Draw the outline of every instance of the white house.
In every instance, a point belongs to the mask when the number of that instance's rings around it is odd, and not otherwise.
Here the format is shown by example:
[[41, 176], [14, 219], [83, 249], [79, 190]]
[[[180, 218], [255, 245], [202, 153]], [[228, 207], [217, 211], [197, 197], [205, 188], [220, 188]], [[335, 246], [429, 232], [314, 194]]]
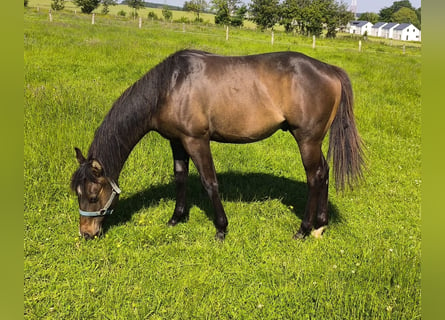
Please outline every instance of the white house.
[[362, 21], [358, 20], [360, 21], [353, 21], [349, 22], [349, 33], [354, 34], [363, 35], [366, 33], [365, 32], [369, 35], [370, 35], [373, 24], [367, 21]]
[[393, 34], [394, 28], [398, 26], [399, 25], [398, 23], [394, 23], [390, 22], [391, 23], [388, 23], [382, 27], [382, 32], [381, 37], [389, 39], [393, 39]]
[[420, 41], [420, 30], [413, 25], [414, 24], [406, 23], [402, 23], [394, 28], [393, 30], [393, 34], [392, 38], [397, 40], [410, 41]]
[[380, 37], [382, 37], [382, 28], [388, 23], [386, 22], [378, 22], [372, 26], [371, 31], [371, 36]]

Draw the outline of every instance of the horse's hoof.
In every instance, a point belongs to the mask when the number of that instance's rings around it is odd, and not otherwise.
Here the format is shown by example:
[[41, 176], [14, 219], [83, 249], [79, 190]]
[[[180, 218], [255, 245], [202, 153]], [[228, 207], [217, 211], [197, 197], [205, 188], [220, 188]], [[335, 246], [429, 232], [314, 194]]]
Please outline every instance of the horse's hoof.
[[173, 227], [171, 226], [175, 226], [178, 222], [178, 220], [172, 218], [172, 219], [169, 220], [167, 224], [167, 225]]
[[304, 240], [306, 238], [307, 234], [303, 232], [299, 231], [293, 236], [293, 239], [300, 240]]
[[225, 237], [225, 232], [221, 231], [217, 231], [216, 235], [215, 236], [215, 240], [220, 241], [224, 241]]

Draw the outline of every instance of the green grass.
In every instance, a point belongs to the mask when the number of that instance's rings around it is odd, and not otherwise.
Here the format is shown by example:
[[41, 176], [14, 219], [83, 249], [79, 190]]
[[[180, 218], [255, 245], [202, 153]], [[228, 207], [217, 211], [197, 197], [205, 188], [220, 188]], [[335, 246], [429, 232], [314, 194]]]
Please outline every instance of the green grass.
[[[59, 11], [51, 24], [45, 11], [32, 8], [24, 12], [24, 180], [24, 306], [26, 319], [414, 319], [420, 318], [420, 47], [408, 47], [404, 56], [400, 48], [372, 41], [364, 43], [363, 52], [357, 52], [357, 39], [317, 40], [317, 49], [311, 49], [312, 39], [276, 33], [275, 46], [270, 46], [269, 34], [243, 29], [234, 30], [228, 43], [223, 28], [190, 25], [183, 34], [181, 24], [146, 23], [141, 30], [131, 21], [103, 17], [92, 27], [90, 17]], [[172, 228], [165, 226], [174, 209], [174, 191], [171, 153], [168, 142], [155, 133], [148, 134], [135, 148], [124, 167], [120, 180], [123, 193], [116, 211], [107, 224], [105, 236], [94, 241], [84, 241], [78, 237], [78, 209], [75, 197], [69, 190], [69, 180], [76, 167], [74, 147], [87, 151], [95, 130], [114, 101], [127, 87], [168, 55], [181, 48], [197, 48], [223, 54], [246, 54], [284, 50], [300, 51], [346, 69], [352, 79], [356, 102], [355, 111], [359, 130], [366, 144], [368, 158], [365, 182], [355, 190], [340, 194], [330, 189], [331, 223], [323, 238], [298, 241], [291, 239], [301, 222], [306, 196], [305, 177], [296, 144], [288, 133], [281, 132], [262, 142], [246, 145], [212, 144], [223, 202], [229, 219], [229, 232], [224, 243], [215, 242], [210, 205], [201, 188], [195, 168], [191, 167], [189, 202], [192, 206], [189, 221]]]

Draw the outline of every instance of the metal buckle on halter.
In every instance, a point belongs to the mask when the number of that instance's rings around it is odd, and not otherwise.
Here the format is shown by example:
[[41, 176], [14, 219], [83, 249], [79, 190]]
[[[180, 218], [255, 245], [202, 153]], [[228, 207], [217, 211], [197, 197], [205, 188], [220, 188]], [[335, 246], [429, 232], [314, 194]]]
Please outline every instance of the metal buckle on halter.
[[80, 209], [79, 210], [80, 215], [87, 217], [96, 217], [101, 216], [110, 215], [113, 213], [113, 209], [109, 209], [116, 195], [118, 195], [122, 192], [115, 182], [110, 179], [108, 179], [109, 182], [112, 187], [112, 193], [109, 199], [103, 208], [97, 211], [84, 211]]

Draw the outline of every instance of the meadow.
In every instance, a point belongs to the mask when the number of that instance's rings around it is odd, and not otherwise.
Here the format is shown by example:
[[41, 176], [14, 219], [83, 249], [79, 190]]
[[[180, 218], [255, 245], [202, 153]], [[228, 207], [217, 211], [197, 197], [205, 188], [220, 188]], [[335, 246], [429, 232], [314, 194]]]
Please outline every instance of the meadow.
[[[24, 319], [416, 319], [421, 317], [420, 294], [420, 233], [421, 141], [420, 69], [421, 52], [419, 46], [408, 46], [404, 55], [400, 46], [364, 40], [361, 53], [357, 49], [357, 40], [346, 37], [334, 40], [317, 39], [317, 48], [311, 49], [312, 39], [277, 32], [272, 47], [269, 34], [247, 29], [234, 29], [228, 42], [223, 28], [206, 25], [187, 25], [185, 33], [181, 24], [145, 21], [141, 30], [133, 20], [101, 16], [91, 26], [91, 17], [66, 11], [55, 13], [50, 23], [46, 9], [28, 8], [24, 13]], [[69, 189], [70, 178], [77, 166], [73, 147], [78, 147], [86, 153], [95, 131], [112, 104], [127, 87], [170, 54], [182, 48], [195, 48], [222, 54], [238, 55], [287, 50], [299, 51], [345, 69], [351, 77], [355, 95], [355, 112], [358, 127], [366, 146], [367, 164], [364, 181], [355, 189], [340, 193], [331, 188], [329, 194], [331, 223], [321, 239], [310, 237], [301, 242], [291, 239], [300, 225], [306, 199], [305, 176], [296, 144], [287, 132], [279, 132], [267, 140], [247, 145], [211, 144], [222, 198], [229, 220], [229, 232], [224, 242], [215, 241], [211, 207], [200, 185], [196, 170], [192, 164], [189, 188], [190, 220], [172, 228], [165, 225], [175, 208], [172, 157], [168, 142], [156, 133], [149, 133], [135, 148], [126, 163], [119, 181], [123, 192], [115, 212], [107, 222], [104, 236], [92, 241], [85, 241], [78, 236], [78, 209], [76, 197]]]

